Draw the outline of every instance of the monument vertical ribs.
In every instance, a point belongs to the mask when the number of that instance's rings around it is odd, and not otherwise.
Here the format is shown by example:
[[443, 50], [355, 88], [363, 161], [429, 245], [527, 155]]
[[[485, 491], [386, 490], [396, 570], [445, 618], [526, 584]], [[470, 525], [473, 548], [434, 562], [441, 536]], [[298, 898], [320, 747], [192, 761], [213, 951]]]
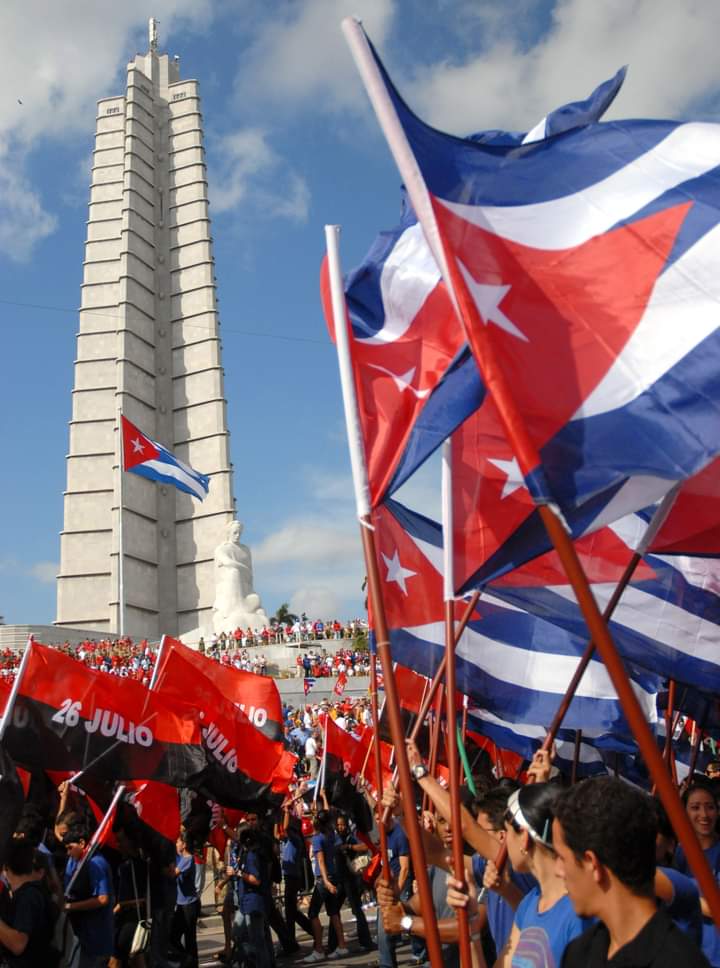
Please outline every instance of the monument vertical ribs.
[[[158, 53], [152, 30], [150, 50], [129, 63], [126, 94], [98, 101], [67, 469], [56, 624], [108, 634], [119, 630], [119, 535], [122, 518], [126, 634], [157, 639], [163, 633], [179, 635], [198, 628], [211, 629], [215, 595], [214, 554], [235, 514], [214, 271], [198, 81], [180, 79], [179, 59]], [[119, 411], [184, 461], [211, 476], [210, 494], [202, 504], [174, 489], [128, 474], [120, 481]]]

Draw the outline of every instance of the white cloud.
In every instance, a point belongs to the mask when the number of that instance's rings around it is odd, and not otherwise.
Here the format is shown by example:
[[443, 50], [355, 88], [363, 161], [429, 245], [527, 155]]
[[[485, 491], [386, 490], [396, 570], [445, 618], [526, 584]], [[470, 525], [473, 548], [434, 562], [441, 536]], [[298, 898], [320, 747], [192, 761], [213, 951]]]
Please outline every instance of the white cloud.
[[294, 592], [290, 600], [290, 611], [299, 615], [304, 612], [312, 619], [319, 618], [326, 619], [340, 617], [344, 619], [351, 616], [344, 616], [342, 612], [343, 602], [339, 595], [330, 588], [321, 586], [309, 586], [305, 585]]
[[[713, 0], [634, 0], [605, 0], [601, 4], [582, 0], [560, 0], [555, 5], [549, 30], [529, 48], [518, 32], [513, 36], [505, 27], [483, 53], [463, 61], [444, 61], [418, 73], [405, 94], [425, 121], [461, 134], [488, 127], [528, 129], [554, 106], [583, 97], [626, 62], [630, 67], [628, 79], [610, 115], [676, 117], [720, 85], [720, 63], [716, 55], [716, 39], [720, 26], [720, 4]], [[522, 18], [507, 18], [510, 22], [522, 29]]]
[[361, 551], [358, 525], [350, 515], [345, 521], [339, 520], [332, 523], [318, 517], [308, 517], [290, 520], [262, 541], [253, 551], [254, 560], [261, 565], [276, 564], [293, 562], [306, 563], [328, 563], [335, 560], [339, 562], [347, 561], [348, 557], [358, 557]]
[[[109, 0], [68, 0], [64, 3], [49, 3], [45, 0], [30, 0], [0, 6], [0, 35], [3, 39], [3, 55], [0, 61], [0, 196], [0, 251], [17, 259], [27, 258], [35, 244], [54, 230], [58, 222], [27, 176], [27, 158], [45, 140], [65, 139], [93, 131], [95, 100], [119, 91], [123, 82], [122, 73], [136, 46], [147, 50], [145, 27], [148, 14], [146, 0], [126, 0], [122, 4]], [[204, 27], [210, 19], [212, 0], [154, 0], [153, 11], [161, 26], [161, 45], [180, 24]]]
[[16, 261], [24, 261], [28, 259], [35, 245], [55, 231], [58, 221], [56, 216], [46, 211], [39, 197], [22, 171], [23, 165], [22, 155], [14, 158], [6, 154], [0, 158], [0, 252]]
[[10, 573], [35, 579], [43, 583], [54, 583], [59, 571], [59, 565], [57, 562], [41, 561], [28, 565], [10, 557], [0, 558], [0, 573]]
[[210, 155], [211, 163], [210, 175], [213, 212], [223, 212], [244, 207], [260, 212], [266, 217], [281, 217], [303, 222], [308, 216], [310, 196], [306, 182], [269, 146], [267, 133], [258, 128], [248, 127], [212, 139]]
[[245, 55], [236, 83], [239, 101], [245, 105], [250, 100], [261, 104], [267, 100], [293, 107], [300, 101], [313, 101], [315, 110], [338, 109], [349, 106], [366, 105], [366, 99], [340, 27], [341, 18], [350, 15], [358, 15], [375, 43], [381, 44], [389, 32], [395, 14], [396, 0], [287, 0], [274, 6], [273, 15], [259, 29], [255, 40]]
[[59, 563], [48, 561], [41, 561], [31, 566], [28, 573], [39, 581], [46, 583], [54, 583], [59, 572]]

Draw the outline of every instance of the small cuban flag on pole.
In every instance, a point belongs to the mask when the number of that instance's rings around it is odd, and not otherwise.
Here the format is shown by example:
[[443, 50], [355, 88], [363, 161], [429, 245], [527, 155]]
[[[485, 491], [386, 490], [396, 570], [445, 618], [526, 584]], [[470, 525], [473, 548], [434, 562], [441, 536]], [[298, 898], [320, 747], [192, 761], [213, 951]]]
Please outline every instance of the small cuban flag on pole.
[[305, 696], [307, 696], [311, 689], [315, 686], [316, 682], [315, 678], [311, 676], [306, 676], [303, 681], [304, 691]]
[[209, 492], [209, 477], [203, 474], [184, 463], [163, 446], [149, 438], [125, 417], [121, 415], [123, 456], [122, 466], [124, 471], [128, 471], [158, 482], [172, 485], [202, 501]]

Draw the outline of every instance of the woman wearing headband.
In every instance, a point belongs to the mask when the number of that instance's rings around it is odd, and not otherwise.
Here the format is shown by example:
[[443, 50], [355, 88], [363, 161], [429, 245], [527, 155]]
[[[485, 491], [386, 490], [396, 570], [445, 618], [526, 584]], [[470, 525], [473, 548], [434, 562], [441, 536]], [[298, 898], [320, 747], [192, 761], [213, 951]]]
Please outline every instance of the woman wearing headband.
[[[559, 968], [565, 948], [569, 941], [584, 931], [588, 924], [575, 914], [562, 882], [555, 873], [555, 856], [552, 843], [553, 806], [563, 791], [556, 784], [540, 783], [523, 787], [510, 796], [505, 817], [506, 842], [509, 859], [515, 871], [534, 876], [538, 884], [518, 904], [510, 937], [496, 964], [496, 968], [518, 968], [530, 964]], [[492, 863], [488, 863], [485, 876], [485, 886], [496, 889], [500, 886], [496, 869]]]

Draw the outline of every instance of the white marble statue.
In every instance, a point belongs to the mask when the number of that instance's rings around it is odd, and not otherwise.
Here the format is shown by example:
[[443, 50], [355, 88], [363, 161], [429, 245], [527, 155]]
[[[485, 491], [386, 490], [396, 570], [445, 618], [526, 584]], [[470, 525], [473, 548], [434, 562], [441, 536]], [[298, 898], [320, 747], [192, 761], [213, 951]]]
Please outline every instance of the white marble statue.
[[245, 628], [261, 628], [268, 623], [268, 618], [261, 606], [260, 598], [254, 591], [252, 562], [250, 549], [240, 541], [244, 525], [235, 519], [226, 528], [226, 539], [214, 551], [215, 600], [213, 606], [213, 625], [215, 632], [229, 631], [238, 627]]

